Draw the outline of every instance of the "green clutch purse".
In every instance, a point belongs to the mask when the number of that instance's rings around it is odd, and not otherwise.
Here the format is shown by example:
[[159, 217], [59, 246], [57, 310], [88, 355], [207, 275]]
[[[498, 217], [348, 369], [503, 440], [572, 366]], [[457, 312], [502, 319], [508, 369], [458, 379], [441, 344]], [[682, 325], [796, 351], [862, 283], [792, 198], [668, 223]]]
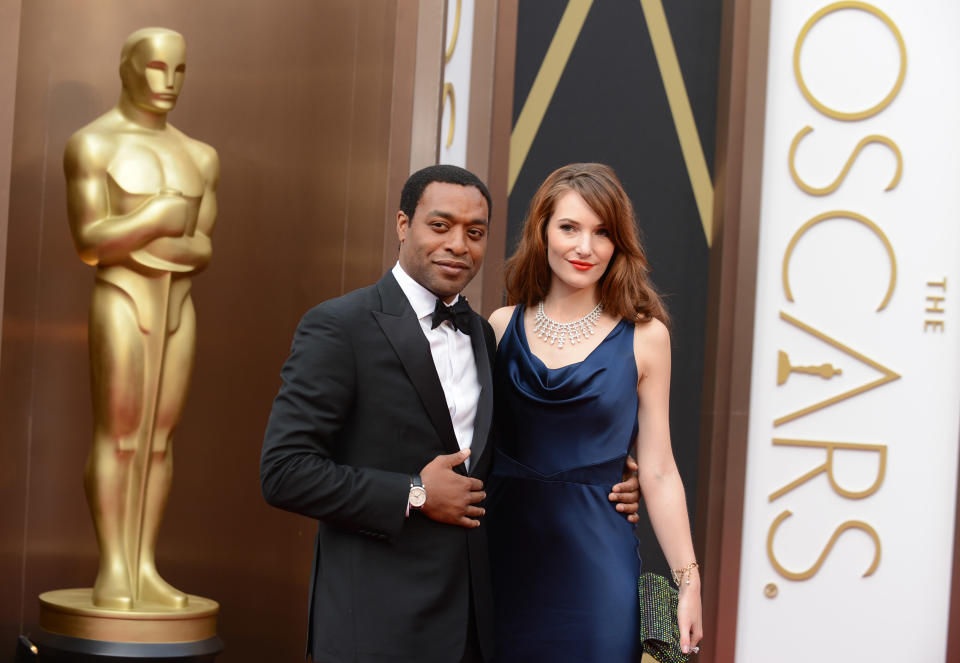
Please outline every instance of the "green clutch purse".
[[679, 627], [677, 620], [678, 592], [664, 576], [650, 572], [641, 574], [638, 580], [638, 587], [640, 611], [640, 629], [643, 651], [660, 663], [687, 663], [689, 657], [681, 651]]

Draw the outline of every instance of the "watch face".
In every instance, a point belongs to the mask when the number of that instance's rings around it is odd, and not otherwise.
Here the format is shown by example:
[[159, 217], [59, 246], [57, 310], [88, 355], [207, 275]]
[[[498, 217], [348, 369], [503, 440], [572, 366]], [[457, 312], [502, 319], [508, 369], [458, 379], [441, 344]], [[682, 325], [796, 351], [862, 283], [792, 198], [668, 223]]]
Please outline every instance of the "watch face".
[[414, 486], [410, 488], [409, 497], [409, 502], [412, 507], [419, 508], [423, 506], [426, 500], [426, 490], [421, 486]]

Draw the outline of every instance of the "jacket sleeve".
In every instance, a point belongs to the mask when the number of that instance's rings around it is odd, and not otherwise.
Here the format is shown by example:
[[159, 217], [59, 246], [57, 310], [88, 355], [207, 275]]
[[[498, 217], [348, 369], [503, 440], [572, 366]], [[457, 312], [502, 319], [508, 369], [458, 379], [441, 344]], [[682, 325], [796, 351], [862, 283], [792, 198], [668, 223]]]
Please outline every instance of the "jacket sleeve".
[[357, 389], [354, 352], [348, 330], [331, 306], [320, 305], [307, 313], [298, 326], [289, 356], [282, 369], [282, 383], [274, 402], [265, 433], [260, 465], [260, 483], [264, 498], [271, 505], [379, 538], [394, 539], [403, 528], [410, 477], [402, 473], [343, 465], [332, 460], [345, 420], [351, 409]]

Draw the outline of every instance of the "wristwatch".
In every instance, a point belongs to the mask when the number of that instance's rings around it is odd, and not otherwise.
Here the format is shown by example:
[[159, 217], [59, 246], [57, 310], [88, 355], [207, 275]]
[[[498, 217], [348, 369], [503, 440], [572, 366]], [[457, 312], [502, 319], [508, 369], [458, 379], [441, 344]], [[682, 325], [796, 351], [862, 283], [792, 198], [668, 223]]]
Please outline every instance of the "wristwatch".
[[412, 508], [420, 509], [425, 503], [427, 498], [427, 494], [419, 475], [412, 475], [410, 478], [410, 487], [408, 500], [409, 504]]

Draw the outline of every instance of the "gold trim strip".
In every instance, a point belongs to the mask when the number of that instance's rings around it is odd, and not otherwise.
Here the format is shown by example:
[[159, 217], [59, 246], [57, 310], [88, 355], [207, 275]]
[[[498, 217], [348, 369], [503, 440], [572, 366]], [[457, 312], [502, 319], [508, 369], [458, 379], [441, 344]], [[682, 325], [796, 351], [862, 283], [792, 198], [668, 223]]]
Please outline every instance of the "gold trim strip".
[[714, 190], [679, 64], [661, 0], [640, 0], [648, 28], [678, 136], [682, 154], [686, 165], [708, 246], [713, 244], [713, 206]]
[[511, 192], [528, 154], [570, 55], [594, 0], [570, 0], [562, 16], [536, 77], [511, 134], [510, 143], [508, 173], [508, 196]]

